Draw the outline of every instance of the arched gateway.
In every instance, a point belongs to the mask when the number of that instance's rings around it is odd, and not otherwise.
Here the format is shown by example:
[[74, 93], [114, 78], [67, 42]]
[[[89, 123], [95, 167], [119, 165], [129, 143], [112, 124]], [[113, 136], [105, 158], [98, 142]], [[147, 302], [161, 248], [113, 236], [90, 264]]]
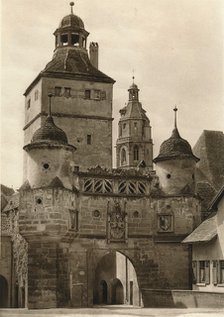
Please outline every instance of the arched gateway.
[[139, 306], [141, 305], [141, 295], [138, 284], [136, 272], [133, 265], [128, 257], [119, 252], [115, 251], [111, 251], [103, 256], [99, 261], [95, 270], [95, 274], [93, 284], [93, 303], [98, 305], [103, 304], [127, 304]]
[[[190, 287], [190, 262], [191, 250], [180, 242], [200, 223], [200, 201], [195, 192], [194, 172], [197, 159], [194, 155], [188, 142], [181, 138], [176, 125], [170, 138], [162, 143], [158, 157], [154, 159], [157, 172], [153, 171], [152, 156], [152, 143], [150, 121], [139, 100], [139, 87], [133, 82], [130, 87], [128, 104], [120, 110], [121, 117], [119, 123], [120, 134], [116, 144], [117, 158], [117, 169], [112, 168], [112, 101], [114, 80], [97, 69], [98, 45], [91, 45], [91, 55], [89, 60], [86, 44], [88, 35], [82, 19], [72, 13], [64, 17], [55, 32], [55, 48], [53, 58], [28, 87], [25, 93], [26, 103], [25, 112], [26, 124], [24, 128], [24, 182], [19, 191], [18, 221], [14, 227], [26, 241], [28, 245], [27, 277], [28, 291], [27, 300], [29, 308], [80, 307], [90, 307], [95, 303], [134, 303], [139, 299], [136, 295], [135, 281], [131, 279], [131, 272], [135, 272], [138, 288], [142, 294], [143, 305], [147, 305], [144, 289], [159, 289], [163, 288], [186, 289]], [[126, 151], [126, 157], [120, 158], [123, 147]], [[23, 266], [19, 265], [21, 271], [19, 277], [23, 271]]]

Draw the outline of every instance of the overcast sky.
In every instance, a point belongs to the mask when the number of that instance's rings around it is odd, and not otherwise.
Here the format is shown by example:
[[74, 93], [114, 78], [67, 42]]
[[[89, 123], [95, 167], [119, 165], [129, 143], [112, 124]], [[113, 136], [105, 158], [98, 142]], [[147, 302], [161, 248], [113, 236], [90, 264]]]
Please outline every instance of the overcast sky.
[[[224, 1], [220, 0], [83, 0], [75, 1], [75, 13], [84, 20], [85, 28], [89, 33], [88, 42], [95, 41], [99, 43], [99, 69], [116, 80], [114, 87], [114, 145], [117, 137], [117, 121], [119, 117], [119, 109], [123, 107], [128, 97], [127, 89], [131, 83], [132, 72], [134, 68], [136, 81], [140, 89], [140, 99], [151, 122], [154, 145], [154, 158], [158, 152], [160, 144], [171, 135], [173, 124], [173, 108], [175, 104], [179, 107], [178, 118], [178, 125], [181, 136], [189, 141], [192, 147], [204, 129], [209, 130], [223, 130], [224, 125], [223, 86], [223, 37]], [[2, 173], [1, 182], [16, 189], [22, 184], [24, 107], [24, 91], [36, 76], [52, 58], [54, 46], [54, 38], [53, 34], [61, 19], [70, 12], [69, 1], [65, 0], [1, 0], [2, 24], [2, 70], [1, 115], [2, 144], [1, 169]]]

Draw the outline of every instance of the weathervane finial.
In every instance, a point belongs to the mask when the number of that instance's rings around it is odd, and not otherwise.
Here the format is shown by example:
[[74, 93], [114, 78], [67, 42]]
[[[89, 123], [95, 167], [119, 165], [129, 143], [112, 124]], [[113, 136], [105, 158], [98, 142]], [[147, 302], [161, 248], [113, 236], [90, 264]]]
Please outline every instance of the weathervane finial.
[[174, 117], [174, 125], [176, 129], [177, 127], [177, 113], [178, 109], [176, 105], [175, 106], [173, 110], [175, 114]]
[[73, 10], [74, 2], [70, 2], [71, 10], [71, 14], [73, 14]]

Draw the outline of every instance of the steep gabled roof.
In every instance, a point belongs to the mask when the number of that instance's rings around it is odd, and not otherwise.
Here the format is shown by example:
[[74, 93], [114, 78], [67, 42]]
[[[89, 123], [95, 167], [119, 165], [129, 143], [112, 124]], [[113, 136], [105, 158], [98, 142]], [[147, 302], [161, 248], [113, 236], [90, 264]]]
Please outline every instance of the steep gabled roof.
[[184, 243], [189, 243], [187, 244], [199, 243], [208, 242], [215, 238], [217, 236], [217, 232], [216, 215], [212, 216], [214, 217], [209, 218], [204, 221], [188, 236], [181, 242]]

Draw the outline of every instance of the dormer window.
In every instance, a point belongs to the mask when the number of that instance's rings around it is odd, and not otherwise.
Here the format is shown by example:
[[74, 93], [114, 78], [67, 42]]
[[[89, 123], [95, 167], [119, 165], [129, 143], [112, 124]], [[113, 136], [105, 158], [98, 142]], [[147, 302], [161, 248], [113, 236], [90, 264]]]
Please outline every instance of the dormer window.
[[68, 34], [62, 34], [61, 37], [61, 42], [63, 46], [68, 45]]
[[71, 36], [71, 45], [75, 46], [79, 46], [79, 35], [77, 34], [72, 33]]

